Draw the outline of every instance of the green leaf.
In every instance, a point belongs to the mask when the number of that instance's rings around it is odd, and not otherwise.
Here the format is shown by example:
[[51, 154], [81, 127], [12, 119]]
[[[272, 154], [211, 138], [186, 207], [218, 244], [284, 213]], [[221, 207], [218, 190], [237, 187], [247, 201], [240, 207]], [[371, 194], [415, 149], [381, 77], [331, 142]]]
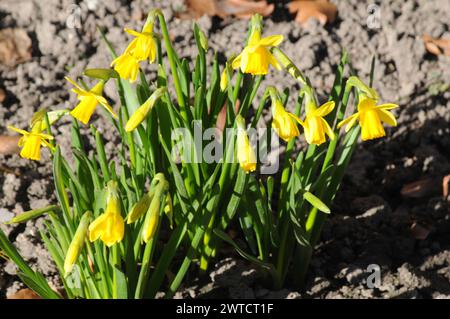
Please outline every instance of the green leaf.
[[6, 224], [23, 223], [35, 218], [39, 217], [51, 211], [57, 212], [60, 210], [59, 206], [55, 205], [51, 205], [46, 207], [38, 209], [28, 211], [24, 212], [23, 213], [16, 216], [4, 224]]
[[304, 199], [308, 201], [309, 203], [320, 211], [324, 213], [329, 214], [330, 212], [330, 210], [327, 205], [324, 204], [321, 200], [311, 193], [309, 192], [305, 192], [303, 195]]

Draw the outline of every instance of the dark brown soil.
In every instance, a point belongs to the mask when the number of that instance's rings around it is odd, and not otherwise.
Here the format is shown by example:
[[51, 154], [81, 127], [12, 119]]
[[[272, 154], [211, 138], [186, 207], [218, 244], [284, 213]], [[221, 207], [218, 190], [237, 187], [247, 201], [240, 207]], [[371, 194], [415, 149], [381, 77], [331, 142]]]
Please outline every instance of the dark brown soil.
[[[360, 144], [323, 232], [323, 237], [315, 255], [305, 289], [298, 292], [287, 286], [280, 291], [273, 291], [261, 285], [261, 273], [235, 255], [221, 256], [207, 280], [190, 277], [186, 286], [176, 297], [294, 298], [450, 298], [450, 215], [448, 199], [442, 199], [442, 178], [450, 173], [450, 57], [432, 55], [426, 52], [421, 38], [423, 34], [450, 39], [448, 0], [420, 1], [393, 0], [377, 2], [382, 17], [377, 28], [369, 22], [368, 1], [335, 1], [339, 10], [337, 22], [323, 27], [313, 21], [304, 29], [293, 23], [280, 0], [273, 19], [266, 20], [266, 34], [283, 34], [287, 40], [281, 46], [311, 79], [324, 101], [333, 81], [333, 73], [343, 48], [349, 52], [353, 66], [363, 78], [367, 77], [372, 56], [376, 55], [378, 61], [374, 82], [383, 102], [397, 102], [401, 106], [397, 112], [399, 126], [388, 130], [389, 138]], [[0, 5], [0, 28], [19, 27], [27, 31], [33, 43], [32, 60], [12, 68], [0, 66], [0, 88], [5, 90], [7, 96], [0, 104], [0, 134], [6, 134], [6, 123], [25, 128], [34, 111], [41, 107], [70, 108], [76, 101], [63, 77], [67, 74], [77, 76], [85, 67], [107, 67], [110, 58], [95, 29], [97, 24], [107, 28], [107, 36], [119, 50], [129, 41], [122, 30], [124, 26], [137, 28], [143, 22], [139, 19], [152, 7], [161, 6], [170, 25], [176, 48], [184, 56], [196, 56], [196, 49], [190, 28], [192, 21], [178, 20], [174, 14], [182, 8], [182, 0], [158, 1], [83, 0], [77, 8], [70, 0], [1, 0]], [[38, 164], [13, 156], [0, 156], [0, 221], [8, 220], [13, 214], [55, 202], [48, 153]], [[57, 285], [56, 271], [39, 239], [38, 229], [42, 224], [42, 219], [15, 227], [0, 225], [26, 258]], [[228, 55], [241, 49], [248, 21], [202, 17], [198, 23], [210, 38], [210, 58], [216, 49], [224, 63]], [[22, 288], [12, 263], [0, 261], [0, 299]], [[402, 197], [401, 190], [404, 185], [422, 179], [430, 179], [425, 190], [416, 198]], [[106, 146], [109, 155], [113, 154], [116, 140], [109, 134], [106, 122], [99, 115], [94, 123], [110, 139]], [[267, 83], [296, 87], [295, 82], [283, 74], [273, 73], [268, 76]], [[58, 141], [64, 148], [68, 141], [70, 121], [65, 119], [58, 126]], [[381, 283], [375, 287], [368, 288], [371, 263], [381, 268]], [[114, 101], [118, 100], [111, 87], [106, 87], [106, 95]], [[149, 67], [148, 74], [151, 79], [154, 67]], [[428, 233], [425, 239], [416, 239], [423, 233]], [[79, 15], [81, 23], [76, 24]]]

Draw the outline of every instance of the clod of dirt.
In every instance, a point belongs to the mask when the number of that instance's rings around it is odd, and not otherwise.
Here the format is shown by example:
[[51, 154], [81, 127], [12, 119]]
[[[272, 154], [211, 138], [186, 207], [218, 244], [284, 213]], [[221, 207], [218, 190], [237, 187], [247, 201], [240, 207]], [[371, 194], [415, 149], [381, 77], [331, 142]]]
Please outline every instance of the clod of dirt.
[[20, 136], [12, 136], [0, 135], [0, 154], [5, 155], [10, 155], [15, 154], [19, 152], [18, 141], [19, 143]]
[[448, 56], [450, 56], [450, 39], [436, 38], [434, 38], [428, 35], [424, 35], [422, 38], [424, 42], [425, 47], [429, 53], [436, 55], [440, 55], [442, 54]]
[[216, 15], [222, 18], [232, 15], [234, 15], [239, 18], [250, 18], [253, 14], [258, 13], [264, 16], [268, 16], [274, 11], [274, 4], [269, 4], [265, 1], [241, 0], [185, 0], [193, 16], [197, 18], [205, 14], [212, 16]]
[[288, 7], [291, 14], [297, 13], [295, 20], [298, 23], [302, 26], [305, 26], [310, 19], [316, 19], [323, 25], [334, 22], [337, 14], [337, 7], [332, 3], [327, 0], [308, 1], [302, 0], [297, 0], [289, 3]]
[[12, 28], [7, 28], [0, 31], [0, 63], [7, 66], [12, 67], [16, 65], [27, 61], [31, 59], [31, 53], [32, 43], [26, 31], [22, 29]]

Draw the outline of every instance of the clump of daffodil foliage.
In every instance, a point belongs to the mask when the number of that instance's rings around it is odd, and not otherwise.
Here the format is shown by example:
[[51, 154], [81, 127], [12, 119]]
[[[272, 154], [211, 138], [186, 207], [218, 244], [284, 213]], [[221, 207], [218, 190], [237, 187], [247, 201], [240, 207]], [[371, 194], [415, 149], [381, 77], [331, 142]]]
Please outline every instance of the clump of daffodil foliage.
[[[59, 271], [65, 291], [62, 295], [51, 289], [42, 275], [29, 267], [0, 230], [1, 253], [17, 263], [23, 282], [44, 298], [152, 298], [160, 291], [169, 299], [178, 289], [189, 269], [198, 267], [200, 274], [207, 271], [210, 260], [218, 255], [223, 244], [232, 245], [241, 256], [255, 263], [267, 274], [267, 283], [280, 289], [287, 279], [301, 286], [324, 222], [360, 136], [363, 141], [380, 138], [386, 135], [383, 123], [396, 127], [396, 119], [390, 111], [396, 104], [379, 104], [379, 96], [372, 87], [347, 70], [348, 56], [344, 53], [336, 71], [335, 81], [327, 103], [319, 103], [311, 83], [282, 50], [283, 35], [263, 36], [262, 18], [256, 14], [250, 21], [247, 41], [239, 54], [230, 54], [229, 60], [221, 68], [216, 55], [212, 61], [207, 61], [208, 42], [204, 33], [194, 24], [198, 54], [193, 61], [181, 58], [173, 48], [164, 18], [160, 10], [152, 10], [141, 31], [124, 29], [133, 39], [119, 56], [101, 32], [112, 57], [111, 68], [87, 69], [78, 80], [67, 79], [79, 101], [71, 110], [40, 110], [32, 117], [29, 130], [8, 127], [20, 135], [21, 157], [39, 161], [42, 147], [49, 149], [53, 163], [53, 175], [58, 204], [17, 215], [8, 223], [19, 223], [45, 214], [47, 218], [41, 236]], [[266, 171], [264, 155], [251, 138], [264, 108], [270, 108], [271, 118], [267, 126], [272, 141], [287, 144], [278, 170]], [[115, 131], [121, 141], [111, 158], [107, 158], [102, 133], [91, 116], [101, 108], [112, 126], [102, 129]], [[271, 67], [297, 80], [301, 89], [268, 86], [263, 93], [258, 89]], [[52, 126], [63, 116], [72, 118], [71, 145], [58, 145], [58, 136], [53, 134]], [[109, 81], [114, 82], [121, 100], [112, 105], [103, 95], [103, 87]], [[239, 246], [226, 233], [230, 226], [239, 227], [247, 245]], [[140, 68], [143, 63], [157, 63], [157, 81], [149, 83], [147, 74]], [[89, 125], [96, 145], [85, 145], [79, 127]], [[299, 150], [294, 146], [297, 139], [304, 139], [309, 147]], [[61, 147], [74, 154], [71, 162], [62, 156]], [[215, 150], [213, 160], [205, 153], [212, 143]], [[209, 129], [214, 133], [208, 141], [202, 133]], [[294, 101], [286, 111], [290, 95]], [[253, 101], [260, 96], [258, 106]]]

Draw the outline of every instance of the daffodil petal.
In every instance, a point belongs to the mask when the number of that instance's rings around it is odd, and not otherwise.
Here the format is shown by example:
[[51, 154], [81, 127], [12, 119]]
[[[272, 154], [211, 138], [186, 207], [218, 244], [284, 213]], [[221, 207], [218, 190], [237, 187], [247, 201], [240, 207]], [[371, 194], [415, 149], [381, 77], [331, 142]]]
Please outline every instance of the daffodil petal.
[[325, 132], [332, 141], [335, 137], [335, 135], [333, 131], [330, 126], [326, 120], [322, 118], [321, 120], [322, 120], [323, 125]]
[[391, 103], [386, 103], [388, 104], [382, 104], [375, 107], [376, 109], [389, 110], [399, 107], [399, 105]]
[[380, 109], [378, 110], [377, 111], [379, 116], [381, 120], [382, 121], [391, 126], [397, 126], [397, 122], [395, 116], [390, 112], [384, 109]]
[[10, 130], [14, 131], [23, 135], [29, 135], [29, 132], [25, 131], [26, 130], [19, 129], [13, 126], [9, 125], [6, 127]]
[[258, 45], [265, 46], [278, 46], [283, 41], [284, 37], [281, 35], [273, 35], [261, 39], [258, 41]]
[[124, 28], [124, 31], [127, 33], [136, 37], [138, 37], [142, 35], [143, 34], [139, 32], [132, 29], [126, 28]]
[[69, 82], [79, 91], [87, 93], [89, 93], [84, 89], [77, 83], [73, 80], [67, 76], [64, 78]]
[[232, 64], [232, 68], [235, 69], [236, 69], [240, 67], [243, 53], [239, 54], [233, 61]]
[[335, 106], [335, 102], [333, 101], [329, 101], [324, 104], [317, 109], [315, 111], [315, 115], [322, 117], [326, 116], [327, 115], [331, 112], [332, 112]]
[[345, 119], [339, 123], [338, 123], [337, 127], [338, 129], [347, 124], [346, 129], [345, 127], [345, 132], [347, 132], [349, 131], [351, 127], [353, 127], [357, 120], [359, 116], [359, 113], [356, 113], [354, 114], [346, 119]]
[[282, 68], [280, 64], [276, 59], [270, 52], [268, 56], [269, 60], [269, 63], [274, 66], [277, 70], [281, 70]]

